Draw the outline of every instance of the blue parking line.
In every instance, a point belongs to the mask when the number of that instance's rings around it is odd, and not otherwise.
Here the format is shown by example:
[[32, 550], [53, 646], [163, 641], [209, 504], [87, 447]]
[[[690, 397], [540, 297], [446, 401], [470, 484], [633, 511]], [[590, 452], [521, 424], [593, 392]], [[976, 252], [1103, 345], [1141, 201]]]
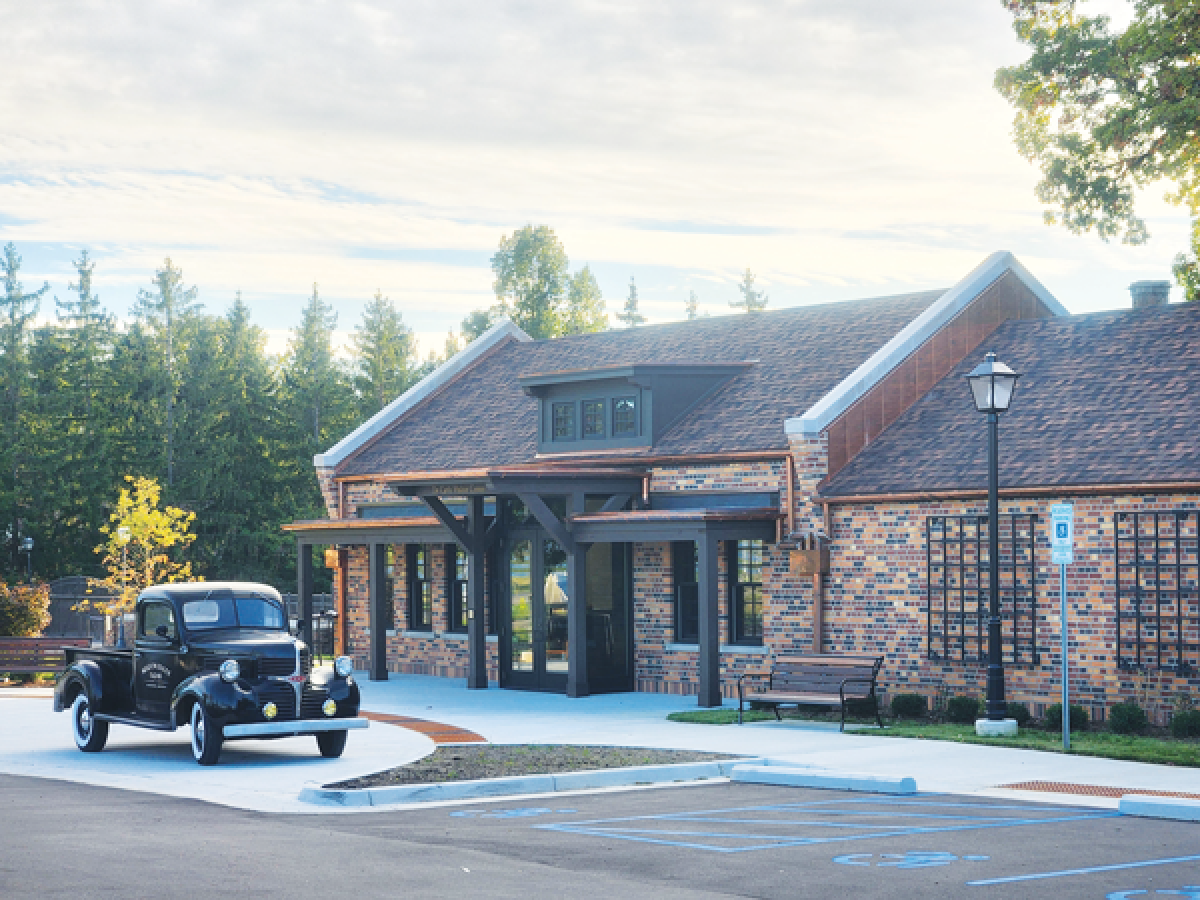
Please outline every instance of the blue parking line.
[[1185, 862], [1200, 861], [1200, 855], [1189, 856], [1115, 864], [1051, 872], [1020, 875], [967, 882], [968, 886], [984, 886], [1025, 881], [1071, 876], [1163, 865]]
[[[912, 808], [932, 810], [959, 809], [992, 813], [1003, 811], [1031, 813], [1044, 811], [1044, 807], [933, 802], [918, 800], [889, 801], [872, 798], [842, 799], [834, 801], [647, 815], [536, 825], [540, 829], [583, 835], [729, 853], [864, 840], [1079, 821], [1119, 816], [1116, 811], [1073, 808], [1054, 810], [1058, 815], [1013, 817], [919, 812]], [[839, 833], [812, 834], [746, 833], [724, 830], [692, 830], [680, 826], [693, 825], [756, 825], [778, 829], [791, 827], [831, 830]], [[749, 818], [735, 814], [772, 812], [791, 813], [804, 811], [813, 817], [791, 819]], [[878, 822], [823, 821], [820, 817], [892, 818], [900, 821], [894, 828]], [[904, 812], [861, 808], [867, 806], [909, 806]], [[743, 846], [721, 846], [717, 841], [743, 841]], [[908, 824], [915, 819], [937, 822], [929, 825]]]

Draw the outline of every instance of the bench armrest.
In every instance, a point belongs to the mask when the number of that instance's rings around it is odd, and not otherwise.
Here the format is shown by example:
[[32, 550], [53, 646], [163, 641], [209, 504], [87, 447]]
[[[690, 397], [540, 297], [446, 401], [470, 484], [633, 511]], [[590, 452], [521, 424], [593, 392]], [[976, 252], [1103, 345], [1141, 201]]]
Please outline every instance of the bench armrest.
[[770, 679], [772, 672], [743, 672], [737, 679], [737, 683], [739, 699], [743, 696], [743, 681], [748, 678], [755, 679]]
[[849, 684], [865, 684], [870, 686], [872, 697], [874, 694], [876, 679], [875, 677], [867, 678], [852, 678], [843, 679], [839, 688], [839, 696], [844, 703], [845, 698], [844, 691], [845, 686]]

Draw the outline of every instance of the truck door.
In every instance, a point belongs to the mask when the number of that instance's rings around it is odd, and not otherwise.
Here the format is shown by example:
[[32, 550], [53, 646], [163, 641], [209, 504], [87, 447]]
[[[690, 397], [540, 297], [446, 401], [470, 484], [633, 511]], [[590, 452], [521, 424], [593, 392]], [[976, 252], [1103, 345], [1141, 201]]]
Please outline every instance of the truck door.
[[165, 600], [147, 599], [140, 604], [138, 611], [138, 625], [135, 648], [133, 688], [137, 715], [153, 719], [164, 720], [168, 718], [172, 693], [180, 679], [178, 630], [172, 606]]

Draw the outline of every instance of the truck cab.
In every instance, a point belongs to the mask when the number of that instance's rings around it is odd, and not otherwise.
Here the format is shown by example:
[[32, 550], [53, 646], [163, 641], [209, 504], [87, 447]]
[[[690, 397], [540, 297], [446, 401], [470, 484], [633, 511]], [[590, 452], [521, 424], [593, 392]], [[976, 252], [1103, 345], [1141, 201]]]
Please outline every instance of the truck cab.
[[143, 591], [136, 602], [136, 629], [132, 649], [67, 649], [67, 667], [55, 690], [55, 711], [71, 709], [76, 745], [87, 753], [103, 749], [111, 723], [170, 731], [187, 724], [191, 729], [193, 754], [200, 764], [215, 764], [225, 740], [315, 734], [321, 755], [334, 758], [344, 751], [347, 731], [367, 727], [367, 720], [358, 716], [360, 697], [349, 657], [339, 657], [332, 666], [314, 669], [308, 645], [289, 634], [283, 600], [274, 588], [256, 583], [224, 582], [156, 585]]

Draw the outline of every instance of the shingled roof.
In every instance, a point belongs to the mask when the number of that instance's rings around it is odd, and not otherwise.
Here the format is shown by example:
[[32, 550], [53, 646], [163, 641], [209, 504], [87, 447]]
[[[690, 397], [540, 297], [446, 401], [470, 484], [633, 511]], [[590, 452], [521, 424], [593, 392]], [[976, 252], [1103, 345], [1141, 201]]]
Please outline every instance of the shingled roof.
[[787, 449], [783, 420], [802, 413], [943, 294], [942, 290], [720, 317], [549, 340], [524, 342], [508, 337], [336, 465], [337, 476], [416, 472], [444, 472], [533, 462], [536, 454], [537, 400], [525, 394], [518, 380], [523, 375], [631, 364], [756, 362], [681, 418], [652, 448], [626, 451], [626, 455], [682, 455]]
[[989, 351], [1021, 373], [1011, 408], [1000, 420], [1000, 488], [1173, 483], [1200, 480], [1200, 418], [1196, 392], [1200, 382], [1200, 304], [1191, 304], [1006, 323], [823, 487], [822, 494], [829, 497], [986, 489], [986, 419], [974, 409], [964, 377]]

